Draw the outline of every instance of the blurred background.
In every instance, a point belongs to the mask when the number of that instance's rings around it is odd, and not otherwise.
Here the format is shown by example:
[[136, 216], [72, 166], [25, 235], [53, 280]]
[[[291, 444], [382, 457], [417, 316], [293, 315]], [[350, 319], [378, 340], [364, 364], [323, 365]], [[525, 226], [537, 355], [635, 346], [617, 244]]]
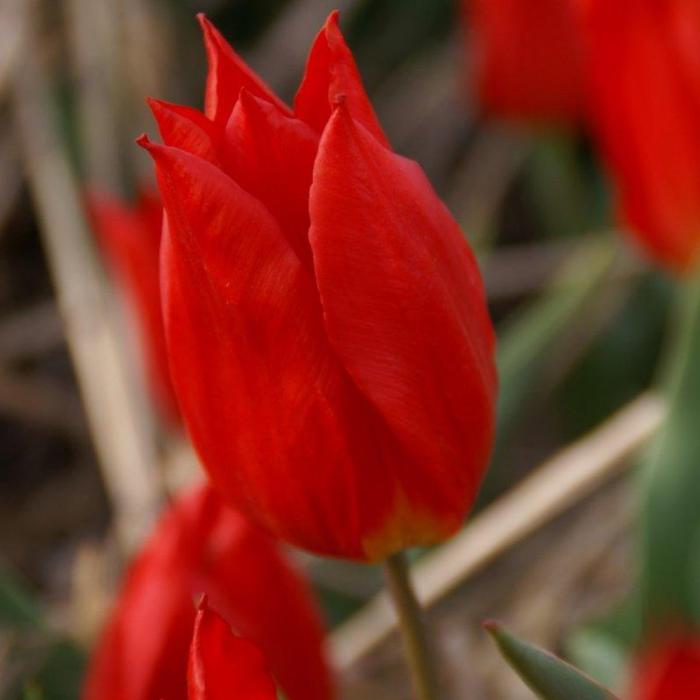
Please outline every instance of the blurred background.
[[[665, 335], [672, 286], [666, 276], [638, 258], [613, 230], [605, 180], [584, 133], [574, 125], [551, 128], [488, 117], [475, 96], [473, 34], [453, 0], [1, 0], [0, 5], [0, 649], [0, 695], [4, 698], [76, 698], [81, 670], [130, 552], [134, 551], [168, 494], [197, 476], [197, 466], [182, 436], [162, 422], [151, 404], [128, 303], [102, 259], [83, 204], [86, 193], [100, 192], [128, 201], [151, 181], [151, 163], [133, 141], [141, 132], [156, 133], [143, 98], [149, 96], [201, 107], [206, 66], [195, 13], [203, 10], [255, 70], [288, 101], [293, 96], [312, 39], [332, 8], [341, 9], [341, 26], [357, 60], [371, 98], [395, 150], [418, 161], [459, 222], [479, 257], [498, 334], [501, 388], [498, 443], [478, 508], [484, 509], [576, 439], [590, 435], [652, 385]], [[634, 515], [634, 488], [626, 466], [635, 443], [604, 458], [597, 475], [571, 488], [502, 547], [471, 569], [456, 558], [429, 616], [444, 663], [443, 680], [451, 698], [530, 698], [495, 654], [478, 623], [495, 615], [541, 645], [562, 651], [576, 625], [608, 610], [628, 589], [632, 575], [630, 525]], [[331, 626], [348, 620], [379, 590], [382, 575], [372, 567], [301, 557], [319, 593]], [[359, 658], [342, 674], [344, 698], [410, 697], [399, 644], [391, 635]], [[649, 432], [634, 412], [621, 437]], [[545, 477], [556, 481], [571, 457], [566, 454]], [[502, 516], [516, 524], [523, 513], [514, 507]], [[621, 438], [615, 423], [605, 445]]]

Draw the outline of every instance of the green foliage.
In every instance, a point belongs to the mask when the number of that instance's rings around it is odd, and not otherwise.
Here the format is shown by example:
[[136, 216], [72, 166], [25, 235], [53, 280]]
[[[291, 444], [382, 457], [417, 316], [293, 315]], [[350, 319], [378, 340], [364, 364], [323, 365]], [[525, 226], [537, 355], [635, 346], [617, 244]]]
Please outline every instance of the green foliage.
[[595, 301], [612, 267], [615, 258], [616, 246], [609, 237], [596, 237], [583, 241], [545, 290], [535, 299], [506, 321], [500, 333], [497, 355], [500, 388], [497, 412], [497, 440], [492, 463], [480, 496], [481, 501], [489, 501], [512, 477], [503, 458], [506, 446], [510, 443], [515, 426], [533, 392], [542, 380], [543, 372], [551, 361], [551, 352], [564, 335], [580, 322], [581, 318]]
[[496, 623], [488, 623], [485, 627], [493, 638], [505, 659], [534, 693], [543, 700], [613, 700], [614, 696], [607, 690], [561, 659], [512, 635]]
[[55, 643], [50, 648], [34, 682], [41, 691], [44, 700], [73, 700], [79, 696], [79, 690], [85, 664], [85, 658], [81, 651], [71, 642], [63, 640]]
[[452, 0], [432, 0], [428, 2], [421, 0], [374, 0], [364, 2], [350, 20], [347, 33], [348, 38], [355, 49], [365, 83], [370, 87], [386, 78], [386, 73], [396, 68], [404, 61], [414, 59], [422, 49], [446, 35], [454, 26], [454, 5]]
[[660, 434], [643, 466], [642, 481], [641, 554], [641, 596], [642, 612], [647, 629], [678, 619], [699, 623], [697, 602], [698, 548], [700, 533], [700, 508], [697, 503], [700, 492], [700, 361], [700, 278], [689, 280], [680, 290], [681, 300], [675, 337], [667, 361], [667, 394], [669, 405], [668, 414]]
[[41, 608], [17, 577], [5, 566], [0, 571], [0, 633], [9, 644], [4, 662], [13, 672], [2, 679], [8, 700], [75, 700], [78, 696], [85, 660], [83, 653], [74, 643], [59, 636], [46, 625]]
[[36, 603], [16, 576], [6, 567], [0, 566], [0, 624], [1, 628], [16, 627], [23, 628], [40, 625], [41, 613]]
[[664, 339], [669, 311], [673, 297], [673, 287], [668, 278], [658, 272], [650, 271], [632, 284], [628, 297], [610, 319], [606, 326], [557, 391], [557, 403], [562, 417], [566, 440], [572, 439], [593, 428], [651, 385], [654, 379]]
[[697, 504], [700, 485], [700, 434], [698, 427], [700, 407], [700, 279], [689, 280], [677, 289], [679, 303], [665, 364], [666, 372], [664, 386], [669, 405], [668, 413], [659, 435], [643, 462], [640, 476], [642, 501], [640, 518], [639, 577], [638, 586], [629, 596], [626, 602], [610, 615], [576, 632], [571, 637], [569, 647], [575, 660], [593, 676], [603, 682], [618, 683], [623, 675], [623, 659], [657, 628], [680, 623], [700, 625], [700, 509]]
[[568, 642], [567, 648], [571, 657], [579, 668], [600, 683], [608, 687], [620, 687], [627, 656], [628, 650], [621, 640], [604, 630], [591, 626], [577, 631]]

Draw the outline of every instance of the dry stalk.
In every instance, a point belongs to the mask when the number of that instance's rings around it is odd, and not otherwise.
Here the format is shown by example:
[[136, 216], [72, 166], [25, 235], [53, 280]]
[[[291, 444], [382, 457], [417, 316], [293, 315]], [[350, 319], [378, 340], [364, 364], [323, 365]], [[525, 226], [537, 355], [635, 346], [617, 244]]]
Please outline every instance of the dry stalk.
[[139, 542], [155, 514], [159, 501], [154, 475], [154, 451], [140, 416], [135, 388], [130, 382], [126, 364], [106, 302], [101, 272], [93, 251], [81, 204], [79, 189], [66, 156], [54, 115], [49, 78], [41, 56], [41, 42], [35, 33], [37, 6], [35, 2], [24, 0], [23, 6], [23, 60], [13, 79], [13, 108], [21, 153], [40, 226], [42, 240], [55, 287], [58, 305], [64, 322], [66, 337], [104, 480], [113, 506], [116, 532], [122, 546], [128, 550]]

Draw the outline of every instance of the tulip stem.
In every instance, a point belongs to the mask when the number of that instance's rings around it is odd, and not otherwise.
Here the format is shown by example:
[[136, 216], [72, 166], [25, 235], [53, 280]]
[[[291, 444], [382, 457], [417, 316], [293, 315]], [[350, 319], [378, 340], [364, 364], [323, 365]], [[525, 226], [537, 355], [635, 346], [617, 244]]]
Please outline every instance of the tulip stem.
[[399, 618], [399, 626], [417, 700], [437, 700], [436, 677], [431, 655], [427, 642], [423, 613], [411, 584], [406, 559], [401, 551], [385, 560], [385, 572], [389, 591]]

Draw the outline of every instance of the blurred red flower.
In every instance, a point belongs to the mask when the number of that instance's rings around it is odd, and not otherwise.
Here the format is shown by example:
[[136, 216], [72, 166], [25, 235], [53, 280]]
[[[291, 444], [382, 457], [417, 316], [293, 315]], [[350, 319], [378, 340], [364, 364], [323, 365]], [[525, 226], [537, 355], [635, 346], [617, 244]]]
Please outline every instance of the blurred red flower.
[[169, 373], [163, 322], [160, 288], [159, 261], [162, 220], [162, 208], [157, 192], [143, 190], [134, 204], [104, 194], [90, 193], [87, 198], [89, 212], [105, 258], [116, 279], [139, 326], [141, 348], [154, 400], [166, 422], [172, 425], [179, 424], [179, 412]]
[[567, 123], [580, 121], [584, 115], [584, 92], [582, 88], [581, 54], [575, 20], [569, 0], [462, 0], [463, 12], [478, 96], [483, 107], [490, 114], [511, 119], [541, 122]]
[[274, 681], [267, 668], [262, 654], [256, 646], [247, 640], [233, 634], [228, 624], [204, 603], [199, 609], [195, 623], [188, 667], [188, 676], [189, 700], [277, 700], [278, 696]]
[[151, 103], [166, 146], [140, 140], [154, 158], [167, 219], [162, 262], [166, 331], [174, 382], [185, 421], [204, 464], [219, 492], [274, 534], [317, 553], [376, 560], [404, 547], [437, 542], [457, 530], [479, 485], [491, 448], [495, 394], [494, 337], [476, 261], [457, 225], [417, 165], [390, 151], [333, 13], [314, 42], [293, 110], [284, 105], [242, 61], [209, 22], [201, 18], [209, 60], [205, 112], [160, 102]]
[[695, 700], [700, 697], [700, 637], [680, 635], [664, 639], [651, 646], [640, 655], [635, 666], [628, 700]]
[[328, 700], [333, 696], [329, 672], [322, 652], [323, 634], [320, 619], [306, 584], [271, 539], [251, 526], [241, 515], [223, 505], [209, 486], [199, 487], [177, 500], [163, 516], [151, 537], [128, 570], [119, 598], [92, 660], [85, 683], [83, 700], [181, 700], [187, 697], [186, 665], [195, 615], [195, 596], [204, 592], [212, 605], [236, 630], [260, 648], [289, 700]]
[[689, 269], [697, 259], [700, 244], [700, 3], [686, 0], [633, 1], [627, 0], [577, 0], [585, 48], [592, 114], [602, 152], [607, 161], [617, 189], [622, 213], [636, 238], [654, 259], [679, 271]]

